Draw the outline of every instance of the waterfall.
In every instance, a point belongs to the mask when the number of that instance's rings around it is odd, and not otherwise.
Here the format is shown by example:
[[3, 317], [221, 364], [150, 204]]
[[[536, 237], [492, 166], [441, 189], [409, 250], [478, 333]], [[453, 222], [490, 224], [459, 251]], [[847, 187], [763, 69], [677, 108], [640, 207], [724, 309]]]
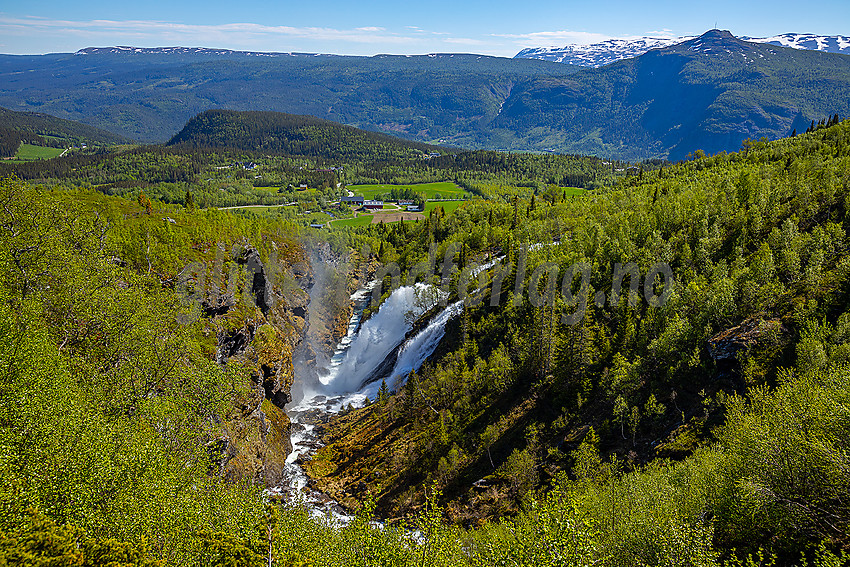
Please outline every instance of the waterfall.
[[346, 346], [345, 352], [331, 367], [327, 376], [321, 379], [326, 395], [344, 395], [356, 392], [365, 386], [378, 368], [384, 361], [405, 339], [417, 319], [438, 303], [441, 293], [432, 286], [420, 283], [413, 286], [407, 286], [397, 289], [388, 297], [375, 314], [364, 323]]
[[463, 301], [456, 301], [441, 312], [429, 323], [427, 327], [406, 342], [399, 354], [391, 375], [392, 378], [407, 376], [411, 370], [416, 371], [429, 356], [434, 352], [444, 336], [446, 324], [462, 312]]
[[303, 388], [303, 397], [286, 408], [292, 423], [292, 450], [285, 463], [287, 482], [272, 492], [287, 492], [293, 500], [305, 502], [316, 516], [331, 517], [343, 525], [351, 519], [337, 503], [309, 489], [309, 479], [299, 464], [299, 459], [306, 458], [321, 444], [314, 430], [322, 414], [333, 413], [350, 404], [361, 406], [368, 399], [375, 400], [380, 384], [375, 375], [393, 351], [399, 349], [390, 376], [390, 380], [404, 379], [411, 370], [417, 370], [435, 350], [444, 336], [446, 324], [462, 311], [462, 301], [455, 302], [443, 309], [423, 328], [405, 341], [417, 319], [436, 306], [445, 295], [433, 286], [421, 284], [396, 289], [372, 316], [361, 324], [362, 314], [370, 299], [372, 287], [360, 290], [350, 297], [355, 310], [350, 319], [347, 333], [337, 346], [326, 368], [326, 375], [319, 378], [318, 384]]
[[[418, 370], [428, 357], [434, 352], [444, 336], [446, 324], [462, 311], [462, 301], [458, 301], [445, 308], [430, 321], [428, 325], [405, 342], [399, 351], [397, 358], [392, 370], [387, 378], [387, 383], [397, 386], [402, 384], [411, 370]], [[366, 399], [374, 400], [380, 387], [380, 383], [376, 379], [362, 386], [359, 390], [344, 397], [339, 404], [339, 408], [350, 403], [356, 406], [362, 405]]]

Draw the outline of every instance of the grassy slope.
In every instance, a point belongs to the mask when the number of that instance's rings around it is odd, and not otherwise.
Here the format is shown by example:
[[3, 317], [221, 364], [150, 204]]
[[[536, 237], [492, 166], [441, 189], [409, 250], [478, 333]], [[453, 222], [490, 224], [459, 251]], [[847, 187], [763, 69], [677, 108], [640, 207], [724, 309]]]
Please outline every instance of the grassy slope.
[[55, 148], [36, 146], [29, 144], [22, 144], [15, 156], [14, 160], [9, 161], [29, 161], [39, 159], [47, 159], [59, 156], [65, 151], [60, 148]]

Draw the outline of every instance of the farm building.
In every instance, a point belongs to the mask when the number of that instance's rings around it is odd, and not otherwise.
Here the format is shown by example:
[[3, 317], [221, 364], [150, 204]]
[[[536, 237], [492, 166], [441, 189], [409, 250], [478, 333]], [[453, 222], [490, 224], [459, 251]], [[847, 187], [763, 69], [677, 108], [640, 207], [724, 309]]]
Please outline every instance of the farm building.
[[383, 201], [373, 200], [365, 200], [364, 203], [364, 207], [367, 209], [382, 209], [383, 207]]
[[340, 200], [341, 203], [344, 203], [356, 205], [364, 205], [364, 197], [360, 196], [343, 196]]

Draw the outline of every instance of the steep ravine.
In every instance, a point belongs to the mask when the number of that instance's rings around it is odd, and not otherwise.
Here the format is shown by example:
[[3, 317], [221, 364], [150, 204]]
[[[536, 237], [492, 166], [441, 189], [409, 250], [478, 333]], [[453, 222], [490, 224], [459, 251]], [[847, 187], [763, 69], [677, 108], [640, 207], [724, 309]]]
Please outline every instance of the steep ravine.
[[428, 292], [434, 289], [422, 284], [396, 289], [373, 315], [361, 325], [361, 315], [371, 296], [370, 286], [362, 288], [350, 297], [354, 307], [346, 335], [339, 343], [327, 366], [320, 369], [319, 378], [310, 384], [308, 375], [297, 379], [309, 381], [302, 388], [302, 397], [286, 407], [293, 423], [293, 451], [287, 462], [288, 482], [280, 489], [291, 498], [303, 500], [318, 514], [330, 514], [343, 521], [347, 521], [346, 510], [358, 508], [351, 496], [352, 488], [328, 484], [324, 478], [327, 467], [337, 466], [325, 457], [318, 461], [313, 457], [323, 446], [321, 438], [325, 432], [325, 425], [334, 415], [375, 400], [383, 378], [390, 385], [400, 384], [409, 371], [416, 369], [432, 354], [442, 338], [447, 323], [460, 312], [460, 302], [454, 302], [445, 307], [438, 304], [440, 295]]
[[[219, 437], [210, 444], [210, 451], [223, 477], [233, 481], [250, 481], [273, 489], [284, 480], [286, 460], [291, 451], [291, 423], [283, 407], [291, 401], [296, 360], [306, 360], [313, 364], [329, 344], [334, 345], [345, 332], [345, 324], [350, 308], [347, 302], [334, 301], [323, 293], [316, 294], [316, 286], [323, 286], [330, 265], [338, 262], [325, 247], [309, 255], [303, 246], [283, 257], [273, 256], [265, 261], [254, 247], [234, 245], [230, 250], [218, 249], [214, 260], [194, 269], [193, 289], [203, 289], [201, 308], [206, 317], [206, 334], [215, 339], [216, 361], [232, 378], [232, 407], [227, 415], [221, 416]], [[321, 299], [322, 308], [317, 308], [312, 299]]]

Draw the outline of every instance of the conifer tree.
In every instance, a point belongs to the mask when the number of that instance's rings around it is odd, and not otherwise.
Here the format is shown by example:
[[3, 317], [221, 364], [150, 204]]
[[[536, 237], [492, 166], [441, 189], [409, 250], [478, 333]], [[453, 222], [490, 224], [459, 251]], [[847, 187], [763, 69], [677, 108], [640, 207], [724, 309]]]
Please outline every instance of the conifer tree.
[[378, 392], [377, 402], [380, 404], [384, 404], [388, 401], [390, 394], [387, 384], [385, 379], [382, 379], [381, 387]]

